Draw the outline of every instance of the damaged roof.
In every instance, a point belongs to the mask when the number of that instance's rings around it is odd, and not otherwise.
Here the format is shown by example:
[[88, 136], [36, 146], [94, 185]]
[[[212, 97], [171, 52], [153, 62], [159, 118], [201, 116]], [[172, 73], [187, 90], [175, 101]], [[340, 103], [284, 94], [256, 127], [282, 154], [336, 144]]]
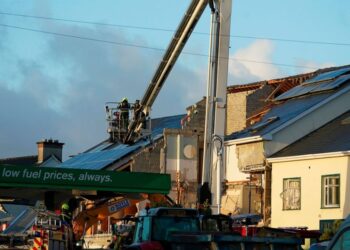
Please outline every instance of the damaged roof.
[[285, 100], [288, 99], [309, 94], [330, 90], [337, 88], [350, 79], [350, 74], [346, 74], [350, 72], [350, 67], [346, 67], [348, 68], [344, 68], [329, 72], [322, 73], [304, 82], [300, 85], [295, 87], [289, 91], [282, 94], [275, 99], [277, 101]]
[[[86, 151], [75, 156], [60, 164], [58, 167], [62, 168], [85, 169], [97, 170], [101, 170], [118, 161], [138, 151], [143, 148], [147, 147], [153, 143], [149, 140], [141, 140], [131, 145], [115, 143], [108, 142], [110, 140], [106, 140], [93, 147]], [[152, 119], [152, 137], [151, 135], [153, 141], [157, 140], [163, 137], [163, 130], [166, 128], [180, 128], [181, 126], [180, 122], [184, 115], [175, 115], [177, 116], [172, 116], [154, 119]]]
[[316, 71], [320, 72], [301, 84], [293, 88], [279, 96], [276, 97], [273, 102], [263, 114], [260, 120], [245, 129], [227, 136], [225, 140], [231, 140], [256, 136], [263, 136], [269, 133], [283, 124], [289, 121], [330, 97], [346, 86], [350, 83], [350, 66], [337, 67], [332, 71]]
[[270, 157], [272, 158], [292, 156], [311, 154], [315, 154], [332, 152], [349, 151], [350, 149], [350, 137], [346, 135], [350, 134], [350, 110], [314, 132], [313, 132], [275, 154]]
[[313, 79], [317, 76], [330, 72], [331, 74], [336, 71], [345, 69], [350, 67], [349, 65], [345, 65], [345, 66], [325, 68], [316, 70], [317, 71], [301, 74], [295, 75], [287, 77], [269, 80], [267, 80], [239, 85], [232, 85], [227, 87], [227, 93], [235, 93], [247, 91], [254, 90], [261, 88], [267, 85], [273, 86], [276, 90], [276, 94], [282, 94], [287, 91], [301, 84], [302, 83], [306, 83], [309, 79]]

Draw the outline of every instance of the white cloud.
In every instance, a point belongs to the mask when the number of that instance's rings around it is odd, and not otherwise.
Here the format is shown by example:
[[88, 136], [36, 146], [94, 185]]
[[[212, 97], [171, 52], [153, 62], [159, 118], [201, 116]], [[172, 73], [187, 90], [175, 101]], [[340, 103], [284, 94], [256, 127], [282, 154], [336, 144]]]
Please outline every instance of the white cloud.
[[[35, 142], [44, 138], [50, 138], [57, 139], [65, 143], [64, 150], [65, 156], [81, 152], [107, 138], [104, 104], [108, 101], [119, 101], [123, 96], [127, 96], [131, 102], [141, 98], [144, 93], [163, 53], [129, 47], [94, 42], [56, 36], [50, 36], [46, 41], [46, 45], [42, 49], [41, 57], [32, 59], [7, 56], [11, 53], [4, 49], [0, 51], [0, 55], [4, 55], [2, 65], [6, 66], [2, 70], [16, 75], [16, 89], [11, 89], [7, 85], [14, 86], [14, 79], [7, 74], [0, 76], [0, 99], [2, 104], [0, 111], [7, 114], [0, 120], [0, 157], [17, 156], [34, 154], [36, 150]], [[205, 91], [206, 82], [202, 82], [201, 74], [192, 68], [188, 68], [181, 64], [177, 63], [153, 106], [152, 117], [167, 116], [186, 112], [185, 108], [200, 99]], [[49, 28], [57, 33], [74, 34], [127, 43], [136, 43], [117, 30], [108, 30], [58, 24]]]
[[270, 64], [257, 62], [271, 62], [274, 50], [273, 43], [267, 40], [257, 40], [245, 48], [240, 49], [232, 55], [229, 56], [237, 60], [230, 60], [229, 69], [229, 84], [239, 84], [252, 82], [261, 80], [272, 79], [280, 76], [281, 72], [279, 71], [278, 67]]
[[317, 69], [326, 68], [336, 66], [335, 64], [330, 62], [324, 63], [320, 63], [313, 61], [302, 59], [300, 58], [295, 60], [295, 64], [298, 65], [305, 67], [306, 68], [300, 68], [298, 73], [305, 73], [316, 70]]

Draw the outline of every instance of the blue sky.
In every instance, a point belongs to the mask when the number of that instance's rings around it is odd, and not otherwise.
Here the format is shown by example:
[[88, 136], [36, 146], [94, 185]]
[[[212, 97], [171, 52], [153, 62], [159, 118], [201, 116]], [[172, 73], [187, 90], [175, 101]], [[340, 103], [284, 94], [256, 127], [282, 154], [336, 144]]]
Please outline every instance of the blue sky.
[[[0, 85], [0, 112], [2, 116], [0, 123], [0, 158], [36, 154], [36, 141], [45, 138], [58, 139], [66, 144], [64, 150], [65, 157], [85, 150], [107, 137], [104, 117], [104, 102], [115, 101], [126, 95], [132, 100], [141, 98], [156, 68], [163, 53], [157, 50], [112, 44], [59, 36], [24, 30], [19, 28], [32, 29], [152, 48], [165, 49], [173, 33], [158, 29], [175, 30], [190, 2], [189, 0], [158, 0], [144, 1], [136, 0], [90, 1], [52, 0], [0, 0]], [[348, 12], [350, 1], [300, 0], [287, 1], [234, 0], [232, 12], [230, 61], [228, 85], [247, 83], [302, 73], [325, 67], [350, 64], [350, 16]], [[182, 54], [154, 105], [152, 115], [156, 117], [184, 113], [186, 107], [198, 101], [206, 92], [207, 57]], [[210, 14], [207, 8], [184, 50], [185, 52], [203, 54], [208, 54], [208, 35], [199, 33], [209, 33]], [[86, 24], [16, 16], [25, 15], [121, 25], [130, 27], [124, 28], [113, 26]], [[268, 38], [275, 38], [287, 40], [310, 41], [315, 43], [275, 41]], [[144, 27], [152, 29], [137, 29], [130, 26]], [[243, 38], [239, 36], [256, 38]], [[259, 61], [254, 63], [247, 61]]]

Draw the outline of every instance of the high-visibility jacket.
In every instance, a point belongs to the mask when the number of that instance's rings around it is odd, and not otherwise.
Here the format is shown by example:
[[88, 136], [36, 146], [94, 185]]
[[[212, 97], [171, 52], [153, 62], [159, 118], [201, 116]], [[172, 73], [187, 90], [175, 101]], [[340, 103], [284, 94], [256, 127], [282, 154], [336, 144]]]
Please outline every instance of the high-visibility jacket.
[[70, 212], [66, 210], [62, 210], [61, 214], [60, 216], [62, 221], [66, 223], [71, 224], [72, 216]]

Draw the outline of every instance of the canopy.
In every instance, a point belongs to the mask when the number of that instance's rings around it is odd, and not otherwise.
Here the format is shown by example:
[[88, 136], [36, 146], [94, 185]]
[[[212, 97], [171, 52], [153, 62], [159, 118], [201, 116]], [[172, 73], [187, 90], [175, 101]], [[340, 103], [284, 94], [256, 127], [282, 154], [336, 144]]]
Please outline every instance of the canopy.
[[79, 169], [46, 168], [27, 166], [29, 167], [17, 166], [6, 166], [0, 165], [0, 188], [23, 188], [46, 189], [54, 190], [59, 189], [81, 190], [108, 191], [120, 193], [147, 193], [168, 194], [171, 187], [170, 175], [166, 174], [131, 172], [123, 172], [103, 171]]

